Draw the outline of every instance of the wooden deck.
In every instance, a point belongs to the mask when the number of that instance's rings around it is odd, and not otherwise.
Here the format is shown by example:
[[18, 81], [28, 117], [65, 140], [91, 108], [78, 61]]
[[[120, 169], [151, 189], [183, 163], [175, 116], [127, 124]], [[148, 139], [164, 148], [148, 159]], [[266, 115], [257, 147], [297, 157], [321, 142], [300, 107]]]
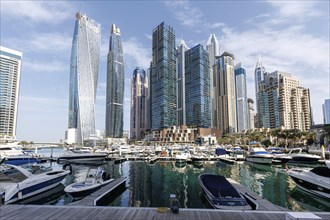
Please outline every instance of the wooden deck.
[[71, 206], [95, 206], [99, 204], [102, 201], [103, 197], [106, 197], [114, 190], [119, 186], [126, 183], [127, 177], [120, 177], [112, 182], [89, 195], [80, 200], [69, 204]]
[[[182, 220], [180, 219], [199, 220], [231, 220], [235, 219], [244, 220], [256, 219], [269, 220], [281, 219], [282, 220], [286, 218], [286, 212], [280, 211], [233, 211], [209, 209], [180, 209], [178, 214], [174, 214], [167, 209], [167, 213], [157, 212], [157, 208], [137, 208], [119, 207], [83, 206], [61, 206], [39, 205], [6, 205], [1, 207], [0, 208], [0, 219], [3, 220], [42, 220], [47, 220], [45, 219], [53, 220], [57, 219], [66, 220], [92, 220], [97, 219], [101, 220], [108, 219], [114, 219], [119, 220], [124, 219], [163, 220]], [[325, 220], [330, 220], [330, 212], [314, 212], [315, 215]]]

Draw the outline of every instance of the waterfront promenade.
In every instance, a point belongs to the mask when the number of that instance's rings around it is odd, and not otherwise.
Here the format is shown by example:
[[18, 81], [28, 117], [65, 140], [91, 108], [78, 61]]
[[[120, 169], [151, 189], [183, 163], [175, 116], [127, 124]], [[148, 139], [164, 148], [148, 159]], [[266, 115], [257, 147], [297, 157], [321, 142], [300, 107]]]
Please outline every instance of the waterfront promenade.
[[[257, 219], [266, 220], [285, 219], [287, 212], [283, 211], [235, 211], [208, 209], [180, 209], [178, 214], [171, 213], [169, 209], [165, 210], [167, 212], [158, 212], [156, 208], [138, 208], [116, 207], [92, 206], [62, 206], [40, 205], [7, 205], [0, 207], [0, 220], [32, 220], [36, 219], [41, 220], [51, 219], [72, 220], [91, 220], [97, 219], [102, 220], [107, 219], [126, 220], [130, 219], [157, 220], [179, 220], [184, 219], [195, 220], [231, 220], [235, 219], [244, 220]], [[314, 214], [324, 220], [330, 220], [330, 212], [314, 212]], [[310, 212], [305, 212], [306, 215]]]

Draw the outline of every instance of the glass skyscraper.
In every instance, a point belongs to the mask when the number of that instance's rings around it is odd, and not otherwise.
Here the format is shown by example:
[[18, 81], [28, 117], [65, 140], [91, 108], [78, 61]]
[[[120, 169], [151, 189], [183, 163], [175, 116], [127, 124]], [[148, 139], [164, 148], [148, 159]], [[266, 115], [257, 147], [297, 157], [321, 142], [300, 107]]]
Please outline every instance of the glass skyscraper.
[[213, 68], [216, 63], [216, 59], [220, 56], [220, 46], [215, 34], [211, 34], [209, 38], [207, 44], [207, 48], [206, 46], [209, 56], [210, 76], [210, 99], [211, 119], [211, 127], [216, 127], [216, 123], [217, 119], [216, 120], [217, 115], [216, 110], [215, 88], [215, 72]]
[[153, 30], [152, 43], [152, 49], [151, 80], [151, 103], [152, 125], [152, 130], [158, 130], [176, 125], [176, 86], [176, 62], [175, 33], [173, 28], [163, 22]]
[[19, 96], [20, 83], [21, 67], [22, 57], [22, 53], [5, 47], [0, 46], [0, 142], [12, 142], [16, 140], [16, 132], [17, 116]]
[[131, 115], [130, 132], [130, 138], [139, 140], [144, 137], [144, 132], [147, 128], [147, 114], [148, 104], [147, 100], [148, 88], [148, 79], [145, 70], [137, 66], [134, 71], [131, 86], [131, 103], [130, 107], [131, 107], [130, 111]]
[[180, 40], [179, 47], [178, 45], [177, 52], [177, 60], [176, 64], [177, 78], [177, 125], [186, 125], [186, 108], [185, 97], [186, 99], [185, 90], [185, 52], [189, 49], [183, 40]]
[[107, 84], [106, 107], [106, 122], [105, 126], [106, 133], [106, 137], [117, 138], [123, 138], [123, 111], [124, 89], [124, 80], [125, 82], [124, 70], [123, 51], [122, 47], [120, 30], [113, 24], [111, 28], [109, 47], [108, 57], [107, 62]]
[[225, 52], [217, 59], [215, 71], [216, 77], [216, 86], [215, 95], [217, 100], [216, 105], [217, 103], [217, 128], [221, 129], [222, 135], [228, 133], [232, 134], [237, 132], [236, 107], [235, 81], [234, 64], [234, 57], [232, 53]]
[[255, 86], [256, 100], [257, 118], [257, 125], [260, 129], [263, 125], [262, 118], [261, 110], [262, 111], [260, 102], [262, 101], [258, 95], [259, 91], [259, 86], [260, 82], [264, 80], [264, 75], [266, 72], [264, 67], [262, 63], [260, 53], [259, 55], [255, 70]]
[[187, 126], [209, 128], [211, 124], [210, 97], [210, 73], [208, 52], [204, 50], [202, 45], [199, 44], [185, 52], [185, 86], [186, 116]]
[[322, 104], [323, 114], [323, 123], [326, 124], [330, 124], [330, 99], [326, 99], [323, 105]]
[[246, 129], [248, 129], [248, 123], [249, 125], [248, 118], [248, 114], [247, 97], [246, 76], [246, 70], [241, 66], [241, 62], [240, 64], [235, 65], [235, 78], [236, 94], [236, 98], [237, 118], [237, 131], [240, 132]]
[[85, 140], [89, 138], [91, 134], [95, 134], [95, 105], [98, 77], [100, 52], [101, 30], [100, 24], [97, 23], [86, 15], [77, 13], [72, 45], [71, 57], [70, 76], [69, 101], [69, 119], [67, 137], [68, 144], [75, 143], [83, 145]]

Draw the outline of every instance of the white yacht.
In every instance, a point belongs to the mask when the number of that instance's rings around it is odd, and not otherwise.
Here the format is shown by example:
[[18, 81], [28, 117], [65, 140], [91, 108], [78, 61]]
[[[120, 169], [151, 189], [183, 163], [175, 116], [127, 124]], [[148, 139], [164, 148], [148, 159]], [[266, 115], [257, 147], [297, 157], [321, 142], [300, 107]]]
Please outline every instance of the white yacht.
[[309, 154], [302, 151], [302, 148], [294, 148], [290, 150], [289, 155], [290, 157], [291, 155], [292, 159], [290, 162], [303, 163], [317, 163], [321, 158], [320, 156], [316, 155]]
[[269, 154], [263, 147], [250, 147], [248, 154], [246, 157], [246, 161], [253, 162], [253, 163], [266, 164], [270, 164], [272, 163], [273, 155]]
[[38, 174], [33, 174], [21, 167], [12, 165], [5, 165], [13, 168], [17, 170], [27, 177], [26, 179], [11, 185], [5, 188], [5, 204], [13, 203], [33, 196], [43, 192], [51, 189], [59, 185], [66, 176], [71, 173], [71, 167], [70, 170], [49, 171], [44, 173]]
[[268, 152], [274, 156], [273, 160], [274, 164], [275, 162], [278, 163], [286, 163], [290, 161], [291, 159], [292, 161], [292, 157], [284, 153], [282, 149], [278, 147], [269, 147], [268, 150]]
[[177, 163], [184, 163], [190, 158], [190, 154], [189, 153], [181, 152], [177, 152], [175, 156], [175, 159]]
[[298, 187], [315, 195], [328, 199], [330, 199], [330, 162], [329, 160], [325, 162], [327, 166], [319, 166], [312, 169], [309, 168], [305, 169], [301, 169], [297, 168], [288, 170], [287, 173], [290, 177], [294, 180]]

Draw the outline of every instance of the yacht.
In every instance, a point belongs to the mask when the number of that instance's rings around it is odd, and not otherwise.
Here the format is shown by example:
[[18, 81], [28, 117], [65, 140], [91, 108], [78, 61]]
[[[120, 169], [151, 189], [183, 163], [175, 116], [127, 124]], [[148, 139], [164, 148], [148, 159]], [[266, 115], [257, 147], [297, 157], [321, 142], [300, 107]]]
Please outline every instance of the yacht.
[[175, 161], [178, 163], [183, 163], [187, 162], [188, 158], [189, 160], [190, 155], [189, 153], [181, 152], [177, 152], [175, 156]]
[[321, 158], [320, 156], [316, 155], [309, 154], [302, 151], [302, 148], [294, 148], [290, 150], [289, 155], [290, 157], [291, 155], [292, 159], [290, 162], [303, 163], [317, 163]]
[[286, 173], [294, 180], [298, 187], [306, 191], [318, 196], [328, 199], [330, 199], [330, 162], [328, 159], [326, 162], [326, 166], [318, 166], [314, 168], [300, 169], [299, 168], [289, 169]]
[[291, 159], [292, 161], [292, 157], [284, 153], [282, 149], [278, 147], [269, 147], [268, 150], [268, 152], [274, 156], [273, 161], [273, 162], [278, 163], [286, 163], [290, 161]]
[[17, 202], [36, 195], [51, 189], [59, 185], [66, 176], [71, 173], [72, 168], [69, 170], [50, 171], [38, 174], [33, 174], [25, 169], [21, 167], [13, 165], [5, 165], [15, 169], [22, 173], [27, 178], [15, 184], [10, 185], [5, 188], [5, 204]]
[[231, 154], [237, 162], [238, 161], [244, 161], [245, 159], [244, 154], [244, 150], [240, 147], [233, 147], [231, 150]]
[[273, 155], [269, 154], [263, 147], [250, 147], [248, 154], [246, 157], [246, 161], [253, 162], [253, 163], [266, 164], [270, 164], [272, 163]]
[[41, 162], [41, 159], [39, 155], [29, 153], [28, 151], [24, 151], [20, 149], [20, 147], [16, 144], [8, 144], [6, 145], [0, 145], [0, 160], [3, 161], [4, 164], [21, 165], [28, 163], [37, 163]]

